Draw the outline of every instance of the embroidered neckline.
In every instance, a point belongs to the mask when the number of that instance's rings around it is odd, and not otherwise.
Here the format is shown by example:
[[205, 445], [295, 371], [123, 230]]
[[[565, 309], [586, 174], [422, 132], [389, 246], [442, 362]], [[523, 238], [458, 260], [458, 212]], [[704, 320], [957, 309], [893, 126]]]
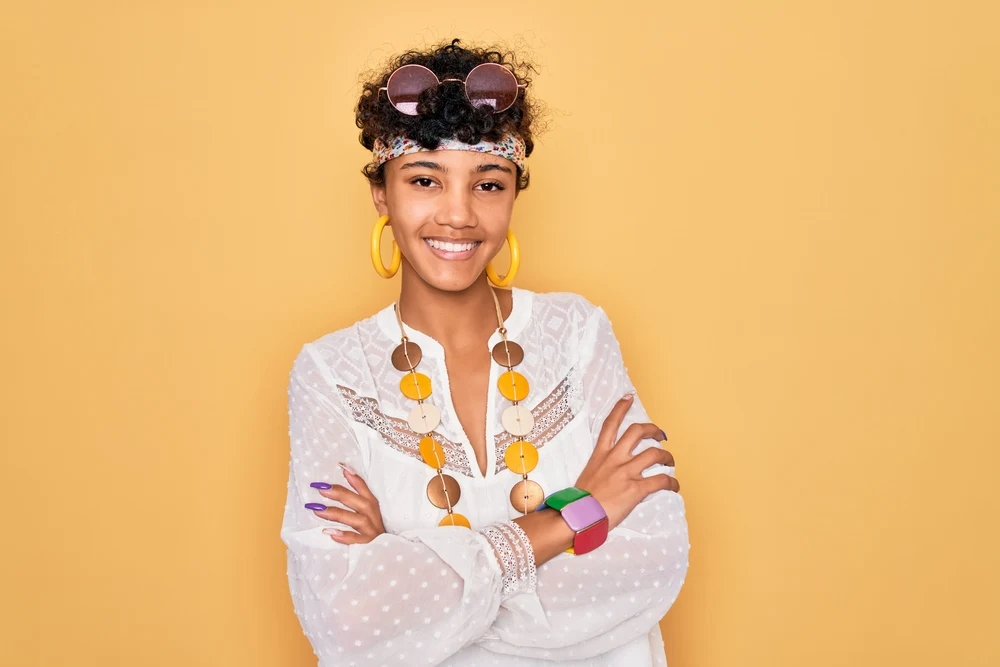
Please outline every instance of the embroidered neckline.
[[[377, 432], [384, 443], [394, 450], [422, 462], [419, 446], [421, 436], [410, 429], [406, 420], [384, 414], [376, 398], [364, 396], [349, 388], [338, 384], [337, 388], [341, 398], [353, 419]], [[526, 439], [540, 449], [566, 427], [578, 413], [582, 398], [575, 372], [571, 369], [557, 386], [531, 410], [536, 423]], [[462, 444], [446, 438], [437, 430], [430, 434], [445, 448], [446, 462], [444, 469], [469, 477], [473, 477], [472, 465]], [[495, 474], [507, 469], [503, 454], [507, 446], [516, 438], [505, 430], [493, 436], [493, 445], [496, 451]]]

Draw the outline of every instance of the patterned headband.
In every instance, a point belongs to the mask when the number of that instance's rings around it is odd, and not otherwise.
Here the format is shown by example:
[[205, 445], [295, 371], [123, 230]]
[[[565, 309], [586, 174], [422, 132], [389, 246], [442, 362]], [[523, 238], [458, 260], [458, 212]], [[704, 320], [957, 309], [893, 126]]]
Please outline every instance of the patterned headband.
[[[497, 142], [488, 141], [484, 140], [476, 144], [470, 144], [454, 139], [443, 139], [435, 150], [460, 150], [492, 154], [512, 161], [523, 172], [526, 149], [524, 140], [518, 134], [508, 133]], [[373, 157], [376, 164], [380, 166], [387, 161], [403, 155], [430, 150], [411, 139], [401, 136], [396, 136], [387, 143], [379, 139], [374, 140]]]

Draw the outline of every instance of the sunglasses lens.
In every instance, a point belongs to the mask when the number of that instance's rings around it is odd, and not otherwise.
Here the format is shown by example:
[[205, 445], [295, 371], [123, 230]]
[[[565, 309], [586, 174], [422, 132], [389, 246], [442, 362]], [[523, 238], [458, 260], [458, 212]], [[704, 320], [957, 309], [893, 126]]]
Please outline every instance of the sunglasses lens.
[[495, 112], [501, 112], [513, 105], [518, 93], [517, 81], [512, 72], [501, 65], [492, 63], [485, 63], [474, 68], [467, 77], [465, 83], [467, 96], [474, 107], [487, 106], [492, 106]]
[[390, 77], [386, 87], [389, 101], [400, 112], [407, 115], [417, 115], [417, 101], [420, 94], [428, 89], [438, 85], [438, 79], [431, 70], [419, 65], [406, 65], [396, 70]]

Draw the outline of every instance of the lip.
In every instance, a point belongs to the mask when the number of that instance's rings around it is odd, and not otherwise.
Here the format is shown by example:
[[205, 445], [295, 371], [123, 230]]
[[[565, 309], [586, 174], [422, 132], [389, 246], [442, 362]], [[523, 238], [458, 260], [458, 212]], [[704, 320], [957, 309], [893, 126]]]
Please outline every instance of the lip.
[[[425, 245], [434, 255], [442, 259], [450, 261], [457, 261], [466, 260], [472, 257], [482, 245], [481, 241], [469, 239], [465, 240], [436, 237], [429, 237], [424, 239]], [[443, 242], [460, 243], [477, 243], [474, 247], [465, 251], [446, 251], [432, 247], [427, 241], [431, 240]]]
[[439, 237], [424, 237], [423, 240], [429, 240], [441, 242], [460, 243], [481, 243], [481, 239], [465, 238]]

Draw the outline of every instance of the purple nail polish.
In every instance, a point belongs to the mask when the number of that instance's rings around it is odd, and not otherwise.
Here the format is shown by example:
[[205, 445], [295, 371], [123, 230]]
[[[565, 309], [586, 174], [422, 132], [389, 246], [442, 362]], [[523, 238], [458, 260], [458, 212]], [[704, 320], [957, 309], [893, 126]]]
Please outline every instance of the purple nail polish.
[[668, 439], [667, 435], [661, 428], [662, 440], [663, 441], [667, 441]]
[[310, 510], [317, 511], [323, 511], [327, 509], [327, 506], [317, 503], [306, 503], [305, 508]]
[[310, 487], [323, 490], [330, 490], [333, 486], [329, 484], [324, 482], [314, 482], [310, 484]]

